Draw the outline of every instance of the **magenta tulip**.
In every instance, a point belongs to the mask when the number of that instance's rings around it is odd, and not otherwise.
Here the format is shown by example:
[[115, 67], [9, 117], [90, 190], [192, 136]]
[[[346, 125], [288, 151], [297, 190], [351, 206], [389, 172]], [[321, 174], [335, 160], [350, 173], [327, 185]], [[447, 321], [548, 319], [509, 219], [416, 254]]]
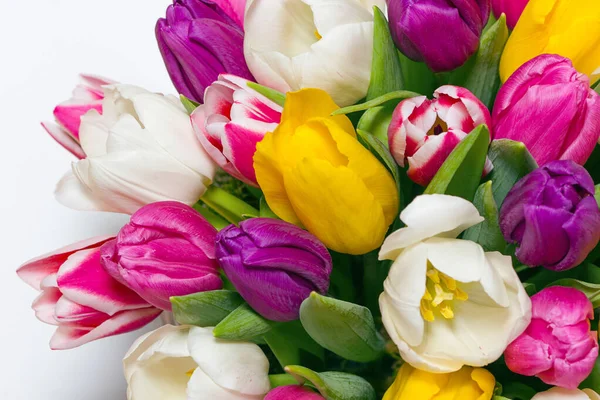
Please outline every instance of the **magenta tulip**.
[[515, 27], [529, 0], [492, 0], [492, 7], [494, 15], [498, 18], [504, 13], [506, 15], [506, 19], [508, 27], [512, 29]]
[[309, 388], [304, 386], [294, 385], [289, 386], [284, 386], [278, 387], [270, 391], [264, 399], [265, 400], [326, 400], [322, 396]]
[[50, 348], [58, 350], [74, 348], [94, 340], [135, 330], [144, 326], [160, 315], [161, 310], [153, 307], [132, 291], [118, 282], [105, 272], [100, 263], [100, 246], [112, 238], [108, 237], [99, 237], [73, 244], [27, 262], [20, 267], [17, 272], [20, 278], [41, 293], [32, 306], [38, 319], [44, 322], [58, 327], [50, 342]]

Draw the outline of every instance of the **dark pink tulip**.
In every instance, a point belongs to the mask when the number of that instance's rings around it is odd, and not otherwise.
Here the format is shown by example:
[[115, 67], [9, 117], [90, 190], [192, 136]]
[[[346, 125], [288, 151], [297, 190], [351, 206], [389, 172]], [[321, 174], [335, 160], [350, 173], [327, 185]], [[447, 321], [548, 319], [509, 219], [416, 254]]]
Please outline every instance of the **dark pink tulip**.
[[556, 55], [543, 54], [526, 63], [513, 73], [499, 91], [492, 114], [494, 139], [506, 138], [524, 143], [539, 165], [543, 165], [554, 160], [572, 160], [581, 165], [587, 161], [597, 143], [600, 136], [600, 97], [590, 86], [590, 82], [587, 76], [576, 71], [569, 59]]
[[325, 398], [320, 395], [309, 388], [304, 386], [294, 385], [286, 386], [278, 387], [270, 391], [263, 400], [325, 400]]
[[216, 229], [191, 207], [177, 202], [158, 202], [143, 207], [132, 216], [130, 222], [123, 227], [115, 239], [102, 246], [102, 262], [106, 270], [116, 279], [133, 290], [152, 305], [164, 310], [171, 310], [170, 297], [220, 289], [222, 285], [215, 256], [215, 247]]
[[528, 376], [536, 376], [546, 383], [574, 390], [590, 375], [598, 355], [598, 333], [590, 331], [590, 320], [595, 316], [592, 304], [583, 293], [574, 288], [555, 286], [543, 290], [532, 297], [532, 320], [526, 331], [508, 346], [504, 355], [507, 366], [515, 373]]
[[111, 277], [102, 267], [100, 261], [100, 246], [113, 237], [99, 237], [73, 244], [27, 262], [20, 267], [17, 272], [20, 278], [41, 293], [32, 305], [37, 318], [46, 323], [58, 326], [50, 342], [50, 348], [58, 350], [74, 348], [98, 339], [132, 331], [142, 327], [156, 318], [162, 311], [150, 305], [135, 293]]
[[513, 29], [516, 25], [523, 11], [527, 5], [529, 0], [492, 0], [492, 8], [495, 16], [498, 18], [504, 13], [506, 16], [507, 24], [509, 28]]

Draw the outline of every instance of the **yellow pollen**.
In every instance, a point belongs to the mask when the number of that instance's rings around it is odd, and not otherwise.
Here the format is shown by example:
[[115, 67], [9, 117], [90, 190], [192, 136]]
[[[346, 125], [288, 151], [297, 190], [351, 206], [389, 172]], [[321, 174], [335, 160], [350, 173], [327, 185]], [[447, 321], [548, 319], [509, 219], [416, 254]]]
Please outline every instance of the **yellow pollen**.
[[193, 374], [195, 370], [195, 368], [194, 368], [192, 369], [191, 369], [185, 373], [190, 379]]
[[427, 271], [427, 277], [433, 281], [434, 283], [439, 284], [440, 282], [439, 272], [435, 269], [432, 268]]
[[317, 40], [321, 40], [322, 38], [322, 37], [318, 31], [319, 30], [315, 30], [314, 32], [314, 36], [315, 36]]
[[422, 316], [426, 321], [430, 322], [434, 321], [436, 312], [446, 319], [454, 319], [454, 314], [453, 305], [455, 301], [464, 301], [468, 300], [468, 294], [458, 287], [456, 280], [436, 270], [429, 262], [428, 266], [425, 292], [421, 300], [420, 309]]

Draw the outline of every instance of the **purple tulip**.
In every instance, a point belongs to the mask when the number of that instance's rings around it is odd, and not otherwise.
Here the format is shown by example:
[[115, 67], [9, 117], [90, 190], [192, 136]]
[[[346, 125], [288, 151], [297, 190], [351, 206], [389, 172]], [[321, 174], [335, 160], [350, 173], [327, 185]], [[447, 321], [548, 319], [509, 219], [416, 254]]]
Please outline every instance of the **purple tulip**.
[[480, 36], [490, 14], [491, 0], [388, 0], [389, 8], [388, 12], [391, 32], [397, 47], [408, 57], [416, 61], [423, 61], [435, 72], [450, 71], [463, 65], [472, 54], [478, 49]]
[[300, 305], [313, 291], [326, 295], [332, 268], [331, 257], [324, 245], [309, 233], [287, 222], [266, 218], [253, 218], [240, 223], [239, 227], [232, 225], [219, 232], [217, 236], [216, 251], [217, 258], [226, 275], [249, 305], [265, 318], [276, 321], [289, 321], [298, 319]]
[[134, 291], [149, 303], [163, 310], [171, 310], [170, 297], [220, 289], [222, 285], [215, 256], [215, 244], [216, 229], [191, 207], [177, 202], [158, 202], [143, 207], [132, 216], [130, 222], [123, 227], [115, 239], [102, 246], [101, 253], [103, 266], [114, 278]]
[[312, 390], [307, 387], [298, 385], [291, 385], [289, 386], [284, 386], [278, 387], [270, 391], [264, 399], [265, 400], [324, 400], [324, 397]]
[[509, 28], [513, 29], [516, 25], [520, 17], [523, 12], [529, 1], [530, 0], [492, 0], [492, 8], [495, 16], [498, 18], [504, 13], [506, 16], [506, 21]]
[[554, 161], [534, 171], [519, 181], [508, 194], [502, 206], [500, 217], [500, 226], [506, 241], [519, 244], [516, 255], [523, 264], [531, 266], [542, 266], [553, 271], [563, 271], [579, 265], [595, 247], [600, 239], [600, 211], [594, 196], [595, 190], [593, 180], [585, 169], [571, 161]]
[[543, 54], [526, 63], [513, 73], [499, 91], [492, 114], [494, 139], [506, 138], [524, 143], [539, 165], [555, 160], [572, 160], [582, 165], [587, 161], [600, 137], [600, 96], [590, 88], [589, 78], [575, 70], [570, 60], [561, 56]]
[[243, 52], [243, 46], [244, 34], [242, 28], [222, 9], [211, 0], [175, 0], [173, 5], [169, 6], [166, 13], [166, 19], [160, 19], [156, 26], [156, 35], [159, 47], [173, 84], [180, 93], [197, 102], [202, 102], [204, 91], [210, 84], [217, 80], [219, 73], [229, 73], [248, 79], [254, 79], [246, 64]]

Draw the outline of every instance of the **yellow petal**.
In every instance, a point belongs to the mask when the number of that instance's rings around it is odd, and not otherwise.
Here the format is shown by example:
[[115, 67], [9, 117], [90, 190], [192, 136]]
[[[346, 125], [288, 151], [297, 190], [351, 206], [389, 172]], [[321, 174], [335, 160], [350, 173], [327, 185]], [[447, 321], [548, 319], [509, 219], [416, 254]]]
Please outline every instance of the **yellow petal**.
[[489, 400], [492, 396], [494, 392], [496, 382], [494, 376], [490, 372], [485, 369], [481, 368], [474, 368], [471, 374], [471, 378], [478, 384], [483, 393], [477, 400]]
[[408, 364], [404, 364], [400, 369], [396, 378], [393, 384], [384, 395], [383, 400], [430, 400], [434, 399], [436, 394], [440, 392], [441, 388], [445, 386], [448, 380], [448, 374], [434, 374], [418, 370]]

